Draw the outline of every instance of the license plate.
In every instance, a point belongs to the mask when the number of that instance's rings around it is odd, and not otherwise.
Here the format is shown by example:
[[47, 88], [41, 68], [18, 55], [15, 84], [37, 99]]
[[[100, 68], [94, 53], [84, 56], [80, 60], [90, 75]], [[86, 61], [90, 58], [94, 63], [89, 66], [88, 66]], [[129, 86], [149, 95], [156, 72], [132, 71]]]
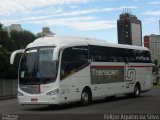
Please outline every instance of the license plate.
[[31, 98], [32, 103], [33, 102], [37, 102], [39, 100], [36, 98]]

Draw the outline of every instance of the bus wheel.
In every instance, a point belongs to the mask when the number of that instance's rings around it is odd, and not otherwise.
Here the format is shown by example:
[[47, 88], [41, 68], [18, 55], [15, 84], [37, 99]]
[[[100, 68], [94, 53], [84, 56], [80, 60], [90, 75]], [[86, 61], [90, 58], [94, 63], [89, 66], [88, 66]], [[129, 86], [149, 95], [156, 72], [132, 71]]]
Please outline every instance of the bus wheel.
[[134, 90], [133, 96], [135, 97], [139, 97], [140, 96], [141, 88], [140, 90], [140, 85], [138, 84], [136, 84]]
[[81, 101], [80, 101], [82, 105], [89, 105], [90, 104], [92, 100], [91, 95], [91, 93], [89, 89], [84, 89], [82, 92], [81, 97]]

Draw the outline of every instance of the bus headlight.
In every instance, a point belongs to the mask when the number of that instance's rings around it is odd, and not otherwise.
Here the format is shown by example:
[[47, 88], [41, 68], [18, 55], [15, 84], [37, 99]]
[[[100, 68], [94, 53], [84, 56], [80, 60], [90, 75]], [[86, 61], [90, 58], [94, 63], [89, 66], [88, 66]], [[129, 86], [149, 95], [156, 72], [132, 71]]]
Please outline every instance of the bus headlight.
[[49, 96], [53, 95], [57, 95], [59, 93], [59, 89], [57, 89], [59, 88], [55, 89], [47, 93], [45, 93]]
[[18, 92], [18, 96], [23, 96], [24, 94], [19, 91]]

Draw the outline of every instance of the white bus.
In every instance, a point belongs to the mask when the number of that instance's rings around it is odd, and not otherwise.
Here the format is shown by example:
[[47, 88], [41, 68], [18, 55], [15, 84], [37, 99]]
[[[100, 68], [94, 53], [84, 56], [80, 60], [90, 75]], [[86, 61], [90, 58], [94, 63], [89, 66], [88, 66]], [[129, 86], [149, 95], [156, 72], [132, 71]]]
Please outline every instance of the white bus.
[[105, 41], [97, 39], [86, 38], [76, 37], [66, 37], [50, 36], [36, 39], [35, 41], [31, 43], [23, 50], [18, 50], [12, 53], [10, 61], [12, 65], [13, 64], [16, 53], [22, 53], [22, 56], [20, 62], [18, 74], [18, 102], [23, 105], [28, 104], [59, 104], [71, 102], [80, 101], [84, 105], [88, 105], [92, 100], [106, 98], [104, 97], [115, 96], [121, 94], [134, 95], [132, 96], [138, 97], [140, 93], [148, 91], [152, 88], [152, 66], [151, 62], [150, 53], [148, 49], [143, 47], [124, 45], [110, 44]]

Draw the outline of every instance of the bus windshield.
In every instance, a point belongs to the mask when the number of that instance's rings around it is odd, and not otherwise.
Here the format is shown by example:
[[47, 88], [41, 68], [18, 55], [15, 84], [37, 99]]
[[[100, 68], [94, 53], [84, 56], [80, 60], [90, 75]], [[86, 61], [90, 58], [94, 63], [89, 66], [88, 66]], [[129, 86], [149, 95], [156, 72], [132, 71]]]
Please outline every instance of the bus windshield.
[[20, 67], [19, 72], [19, 83], [22, 84], [27, 85], [46, 84], [50, 82], [55, 82], [57, 74], [57, 67], [58, 62], [53, 60], [54, 47], [40, 47], [38, 48], [31, 48], [26, 50], [21, 59]]

